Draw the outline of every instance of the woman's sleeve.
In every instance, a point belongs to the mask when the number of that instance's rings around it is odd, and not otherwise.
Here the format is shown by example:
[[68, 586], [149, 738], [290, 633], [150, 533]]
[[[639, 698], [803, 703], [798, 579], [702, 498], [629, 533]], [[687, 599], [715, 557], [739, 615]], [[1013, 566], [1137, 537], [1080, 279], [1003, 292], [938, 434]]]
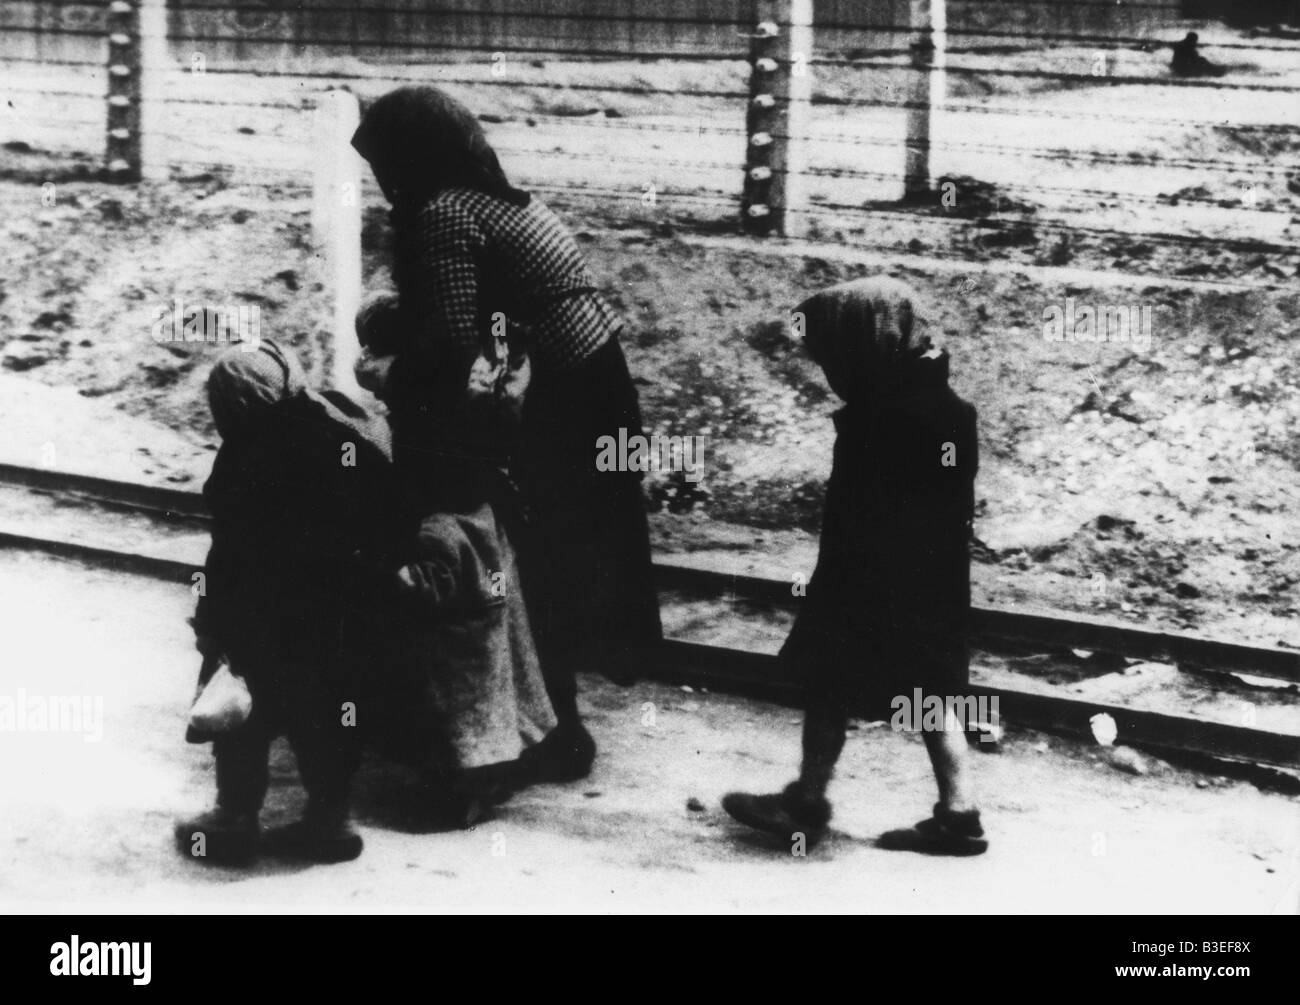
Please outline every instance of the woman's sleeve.
[[454, 201], [442, 200], [425, 208], [417, 218], [409, 250], [412, 260], [406, 270], [412, 288], [401, 291], [409, 319], [415, 325], [416, 335], [412, 361], [418, 371], [422, 362], [430, 367], [437, 356], [434, 346], [445, 340], [458, 347], [468, 360], [475, 356], [479, 342], [479, 252], [482, 245], [482, 234], [471, 215]]

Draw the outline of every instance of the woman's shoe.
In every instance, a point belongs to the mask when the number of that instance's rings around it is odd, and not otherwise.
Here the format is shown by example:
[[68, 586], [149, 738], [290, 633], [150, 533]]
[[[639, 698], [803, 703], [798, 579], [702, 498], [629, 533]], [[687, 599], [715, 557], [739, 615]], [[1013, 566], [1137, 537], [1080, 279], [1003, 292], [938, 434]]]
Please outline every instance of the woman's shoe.
[[571, 782], [589, 777], [596, 754], [596, 744], [589, 732], [578, 723], [553, 729], [541, 742], [523, 752], [519, 757], [517, 777], [522, 785]]

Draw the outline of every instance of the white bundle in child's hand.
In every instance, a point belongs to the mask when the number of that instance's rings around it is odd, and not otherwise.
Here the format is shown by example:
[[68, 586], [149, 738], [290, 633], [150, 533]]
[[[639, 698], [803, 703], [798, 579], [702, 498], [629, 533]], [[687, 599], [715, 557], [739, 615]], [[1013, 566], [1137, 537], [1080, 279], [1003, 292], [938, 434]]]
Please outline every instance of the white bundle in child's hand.
[[216, 670], [200, 688], [191, 709], [189, 725], [191, 729], [204, 734], [229, 732], [244, 724], [249, 718], [252, 708], [252, 698], [245, 681], [231, 670], [228, 660], [222, 659]]

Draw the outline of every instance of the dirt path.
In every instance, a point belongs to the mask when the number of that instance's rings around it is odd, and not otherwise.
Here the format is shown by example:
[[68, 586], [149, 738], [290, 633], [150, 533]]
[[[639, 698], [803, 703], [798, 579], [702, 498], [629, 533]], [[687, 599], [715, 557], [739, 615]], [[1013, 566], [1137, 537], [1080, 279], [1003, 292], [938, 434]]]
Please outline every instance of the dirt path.
[[[717, 808], [721, 794], [734, 786], [775, 786], [786, 781], [797, 756], [798, 713], [739, 699], [647, 683], [624, 691], [599, 681], [586, 682], [583, 699], [603, 756], [587, 782], [522, 793], [493, 820], [468, 833], [416, 834], [402, 828], [408, 781], [397, 771], [369, 764], [357, 800], [368, 850], [356, 864], [300, 870], [269, 862], [247, 872], [197, 868], [172, 851], [169, 824], [176, 814], [201, 807], [212, 797], [210, 755], [180, 740], [195, 666], [186, 624], [191, 598], [177, 587], [40, 557], [0, 552], [0, 609], [6, 613], [6, 659], [0, 666], [0, 695], [87, 695], [103, 697], [102, 740], [91, 744], [83, 735], [0, 732], [0, 782], [7, 808], [0, 820], [0, 906], [12, 909], [243, 910], [257, 908], [660, 911], [1269, 912], [1296, 912], [1300, 821], [1295, 800], [1176, 771], [1141, 778], [1118, 774], [1085, 749], [1030, 733], [1013, 733], [1004, 752], [977, 760], [993, 850], [979, 861], [943, 861], [885, 853], [870, 844], [877, 833], [925, 814], [933, 793], [921, 744], [880, 729], [861, 728], [850, 741], [836, 788], [836, 833], [808, 859], [756, 843], [737, 831]], [[279, 751], [268, 819], [282, 819], [301, 802], [289, 754]]]

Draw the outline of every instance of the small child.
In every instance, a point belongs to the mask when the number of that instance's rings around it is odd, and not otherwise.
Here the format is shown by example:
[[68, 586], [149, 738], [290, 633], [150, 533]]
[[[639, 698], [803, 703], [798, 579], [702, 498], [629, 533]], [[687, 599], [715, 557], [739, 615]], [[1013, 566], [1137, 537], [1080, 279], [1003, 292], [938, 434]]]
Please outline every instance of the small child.
[[398, 597], [385, 633], [390, 671], [381, 717], [384, 751], [419, 768], [432, 789], [434, 819], [447, 826], [469, 827], [509, 794], [525, 775], [519, 760], [555, 727], [530, 627], [512, 540], [519, 535], [522, 509], [505, 467], [529, 371], [523, 359], [510, 359], [499, 340], [467, 368], [451, 343], [427, 345], [416, 359], [404, 335], [409, 328], [393, 299], [369, 299], [357, 316], [357, 333], [365, 352], [357, 367], [357, 379], [390, 407], [396, 469], [412, 534], [398, 572]]
[[[265, 340], [254, 352], [233, 349], [215, 364], [206, 385], [215, 425], [222, 439], [204, 495], [213, 516], [212, 539], [194, 624], [203, 663], [201, 682], [225, 659], [253, 696], [251, 715], [240, 727], [214, 736], [190, 736], [192, 743], [212, 739], [216, 764], [217, 808], [176, 825], [175, 835], [182, 852], [216, 864], [249, 862], [265, 849], [326, 863], [358, 857], [363, 841], [349, 822], [349, 783], [360, 759], [355, 724], [346, 711], [358, 701], [358, 665], [366, 658], [355, 632], [366, 606], [377, 604], [383, 581], [369, 572], [360, 555], [379, 565], [392, 502], [390, 449], [386, 426], [338, 392], [313, 393], [295, 356]], [[268, 788], [268, 754], [273, 739], [285, 732], [293, 748], [308, 800], [304, 818], [263, 838], [258, 819]]]
[[832, 813], [826, 795], [851, 714], [889, 720], [897, 697], [912, 701], [917, 689], [945, 700], [944, 728], [922, 734], [938, 782], [939, 798], [932, 817], [911, 828], [885, 833], [878, 842], [882, 847], [952, 855], [980, 854], [987, 846], [968, 781], [966, 739], [949, 698], [958, 698], [968, 685], [969, 550], [977, 458], [976, 411], [948, 387], [948, 357], [921, 332], [910, 289], [900, 281], [880, 276], [842, 284], [814, 295], [800, 306], [808, 350], [845, 406], [833, 416], [837, 432], [825, 506], [818, 561], [799, 616], [780, 656], [807, 681], [801, 776], [778, 795], [727, 794], [722, 803], [727, 812], [740, 822], [790, 840], [799, 832], [810, 847], [823, 837]]

